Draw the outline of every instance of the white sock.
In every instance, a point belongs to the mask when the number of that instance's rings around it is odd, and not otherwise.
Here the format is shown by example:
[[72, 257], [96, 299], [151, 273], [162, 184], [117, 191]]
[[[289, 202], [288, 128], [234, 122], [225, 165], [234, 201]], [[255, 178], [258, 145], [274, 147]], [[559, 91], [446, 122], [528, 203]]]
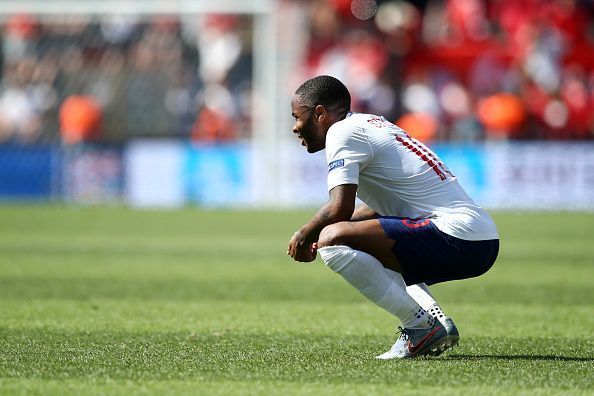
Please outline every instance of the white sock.
[[439, 320], [443, 325], [446, 318], [446, 316], [443, 312], [438, 304], [435, 299], [430, 292], [428, 286], [424, 283], [419, 283], [419, 284], [407, 286], [406, 290], [415, 300], [421, 306], [432, 316]]
[[433, 325], [434, 319], [407, 293], [404, 281], [399, 273], [395, 272], [393, 274], [386, 272], [382, 264], [375, 258], [367, 253], [355, 250], [347, 246], [330, 246], [317, 249], [322, 259], [329, 268], [340, 275], [366, 297], [374, 303], [400, 319], [404, 328], [426, 328]]

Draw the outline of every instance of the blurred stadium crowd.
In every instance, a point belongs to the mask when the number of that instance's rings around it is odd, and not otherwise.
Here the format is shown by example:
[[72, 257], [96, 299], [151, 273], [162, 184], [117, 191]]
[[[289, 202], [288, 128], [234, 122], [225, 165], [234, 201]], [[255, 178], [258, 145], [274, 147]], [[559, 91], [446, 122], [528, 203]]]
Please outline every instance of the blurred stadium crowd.
[[[594, 5], [591, 0], [429, 0], [423, 1], [311, 0], [298, 2], [306, 14], [308, 40], [304, 58], [290, 86], [295, 86], [303, 79], [316, 74], [332, 74], [344, 80], [352, 91], [355, 110], [383, 114], [423, 140], [546, 139], [594, 139]], [[172, 16], [143, 19], [130, 17], [76, 18], [39, 18], [32, 15], [15, 15], [5, 20], [2, 27], [2, 55], [0, 73], [0, 142], [77, 142], [95, 139], [118, 143], [133, 137], [177, 137], [199, 141], [227, 141], [250, 136], [252, 107], [252, 17], [245, 15]]]
[[590, 1], [556, 0], [474, 0], [380, 1], [373, 22], [356, 18], [357, 8], [371, 4], [370, 0], [313, 1], [310, 12], [311, 36], [304, 74], [330, 73], [346, 80], [356, 99], [356, 109], [387, 115], [405, 129], [426, 140], [536, 139], [590, 139], [594, 137], [594, 3]]
[[233, 15], [192, 16], [187, 19], [169, 16], [147, 18], [119, 17], [90, 18], [86, 17], [38, 18], [31, 15], [16, 15], [9, 18], [3, 26], [0, 101], [0, 141], [29, 142], [62, 140], [67, 143], [95, 140], [118, 143], [132, 137], [180, 137], [211, 141], [223, 141], [242, 137], [249, 133], [250, 123], [251, 78], [252, 72], [250, 18]]

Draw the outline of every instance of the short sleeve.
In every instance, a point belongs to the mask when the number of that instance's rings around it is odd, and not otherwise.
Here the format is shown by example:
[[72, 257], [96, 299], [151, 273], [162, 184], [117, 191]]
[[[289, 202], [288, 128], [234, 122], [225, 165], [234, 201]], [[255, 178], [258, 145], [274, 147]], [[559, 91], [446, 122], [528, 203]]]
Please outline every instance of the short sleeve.
[[328, 191], [339, 185], [350, 184], [359, 184], [359, 172], [366, 166], [372, 155], [371, 148], [362, 129], [351, 122], [342, 121], [332, 126], [329, 130], [326, 139], [326, 154], [328, 166], [328, 175], [327, 179], [328, 187]]

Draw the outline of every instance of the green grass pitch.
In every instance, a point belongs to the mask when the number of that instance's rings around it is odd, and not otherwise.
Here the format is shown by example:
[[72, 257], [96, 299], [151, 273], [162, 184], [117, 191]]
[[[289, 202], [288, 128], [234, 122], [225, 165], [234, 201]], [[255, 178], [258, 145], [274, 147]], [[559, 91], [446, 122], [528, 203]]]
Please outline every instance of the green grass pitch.
[[0, 394], [80, 395], [95, 394], [420, 394], [482, 394], [594, 394], [594, 213], [495, 213], [503, 244], [498, 261], [490, 272], [480, 278], [437, 285], [431, 288], [447, 313], [454, 318], [461, 332], [461, 346], [440, 357], [405, 361], [376, 361], [373, 357], [390, 347], [395, 337], [396, 321], [366, 300], [318, 260], [308, 264], [293, 263], [285, 253], [290, 236], [313, 212], [203, 211], [191, 208], [178, 211], [135, 211], [123, 208], [68, 208], [57, 206], [0, 205]]

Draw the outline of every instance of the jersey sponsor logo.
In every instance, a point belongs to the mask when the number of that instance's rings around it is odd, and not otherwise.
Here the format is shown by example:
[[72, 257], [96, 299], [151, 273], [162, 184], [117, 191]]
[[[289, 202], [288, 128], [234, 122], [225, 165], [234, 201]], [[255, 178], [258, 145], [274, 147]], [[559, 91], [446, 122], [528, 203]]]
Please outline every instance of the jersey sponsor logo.
[[330, 162], [328, 165], [328, 172], [329, 172], [336, 168], [344, 166], [344, 159], [340, 159]]

